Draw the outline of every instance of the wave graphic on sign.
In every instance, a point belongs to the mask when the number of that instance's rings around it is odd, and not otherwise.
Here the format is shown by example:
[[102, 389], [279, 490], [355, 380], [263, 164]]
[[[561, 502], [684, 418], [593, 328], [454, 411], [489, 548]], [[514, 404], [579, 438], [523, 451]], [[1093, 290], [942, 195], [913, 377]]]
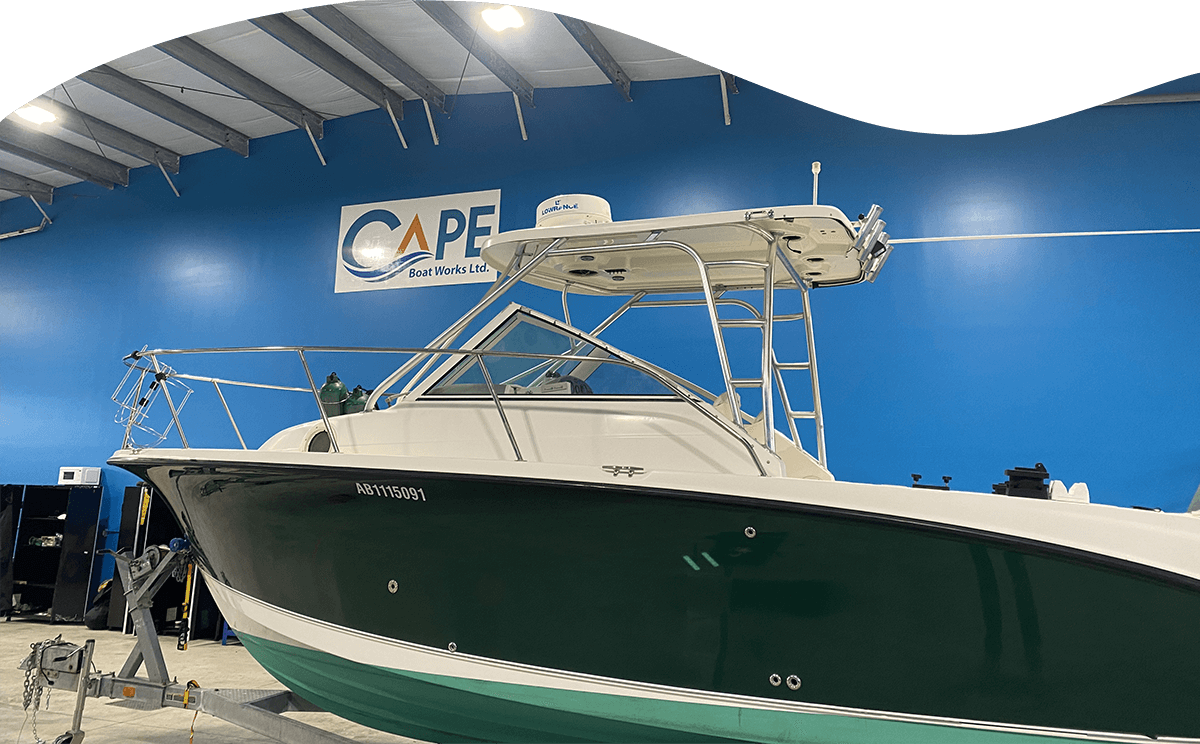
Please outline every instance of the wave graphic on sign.
[[343, 250], [343, 263], [348, 272], [366, 281], [373, 282], [384, 281], [401, 272], [412, 265], [433, 258], [433, 253], [424, 251], [419, 251], [396, 260], [384, 266], [374, 267], [363, 267], [351, 262]]
[[422, 248], [406, 255], [401, 255], [386, 265], [378, 266], [367, 266], [360, 263], [353, 251], [354, 241], [360, 231], [368, 225], [377, 222], [384, 224], [393, 231], [400, 227], [401, 220], [391, 211], [378, 209], [366, 212], [353, 223], [345, 235], [341, 249], [341, 258], [344, 268], [353, 275], [368, 282], [378, 282], [387, 280], [411, 266], [422, 261], [433, 259], [434, 255], [427, 247], [418, 217], [414, 215], [414, 219], [398, 250], [403, 254], [411, 238], [415, 237]]

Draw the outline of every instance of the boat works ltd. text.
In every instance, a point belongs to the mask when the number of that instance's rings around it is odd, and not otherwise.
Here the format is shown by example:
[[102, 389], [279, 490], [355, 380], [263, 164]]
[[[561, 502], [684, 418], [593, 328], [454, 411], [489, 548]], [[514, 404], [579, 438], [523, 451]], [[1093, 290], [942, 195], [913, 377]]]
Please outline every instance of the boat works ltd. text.
[[435, 276], [464, 275], [480, 273], [487, 273], [495, 270], [486, 264], [481, 262], [477, 264], [445, 266], [434, 266], [427, 268], [410, 268], [408, 276], [411, 278], [417, 278]]

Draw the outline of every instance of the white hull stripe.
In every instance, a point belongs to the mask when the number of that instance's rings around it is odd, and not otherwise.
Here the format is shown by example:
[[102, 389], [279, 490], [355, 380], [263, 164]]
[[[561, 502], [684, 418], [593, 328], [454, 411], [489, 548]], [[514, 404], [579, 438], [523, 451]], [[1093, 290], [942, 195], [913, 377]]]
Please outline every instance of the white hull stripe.
[[[329, 654], [357, 663], [412, 674], [540, 688], [709, 706], [795, 713], [801, 715], [826, 715], [1008, 733], [1117, 742], [1146, 742], [1143, 736], [1003, 724], [841, 707], [808, 703], [793, 703], [720, 693], [706, 692], [595, 676], [502, 661], [405, 642], [336, 625], [270, 605], [227, 586], [205, 573], [205, 579], [222, 613], [236, 631], [270, 641]], [[1156, 741], [1200, 743], [1200, 739], [1162, 739]]]

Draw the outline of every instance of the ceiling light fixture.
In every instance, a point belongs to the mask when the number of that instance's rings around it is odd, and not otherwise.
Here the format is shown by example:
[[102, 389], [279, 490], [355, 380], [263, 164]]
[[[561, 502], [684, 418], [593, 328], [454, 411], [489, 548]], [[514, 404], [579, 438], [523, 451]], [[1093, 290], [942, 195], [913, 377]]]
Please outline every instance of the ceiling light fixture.
[[489, 8], [482, 11], [482, 18], [494, 31], [502, 31], [507, 29], [520, 27], [524, 25], [524, 20], [517, 10], [510, 5], [506, 5], [498, 8]]
[[28, 105], [14, 112], [24, 119], [35, 124], [41, 124], [53, 121], [57, 118], [53, 113], [35, 105]]

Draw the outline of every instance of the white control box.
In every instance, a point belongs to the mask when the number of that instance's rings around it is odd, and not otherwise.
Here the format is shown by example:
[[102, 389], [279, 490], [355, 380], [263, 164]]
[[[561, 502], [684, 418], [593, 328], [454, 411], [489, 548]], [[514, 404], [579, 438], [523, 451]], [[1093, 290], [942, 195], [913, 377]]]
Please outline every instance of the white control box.
[[58, 485], [98, 485], [100, 482], [100, 467], [62, 467], [59, 472]]

